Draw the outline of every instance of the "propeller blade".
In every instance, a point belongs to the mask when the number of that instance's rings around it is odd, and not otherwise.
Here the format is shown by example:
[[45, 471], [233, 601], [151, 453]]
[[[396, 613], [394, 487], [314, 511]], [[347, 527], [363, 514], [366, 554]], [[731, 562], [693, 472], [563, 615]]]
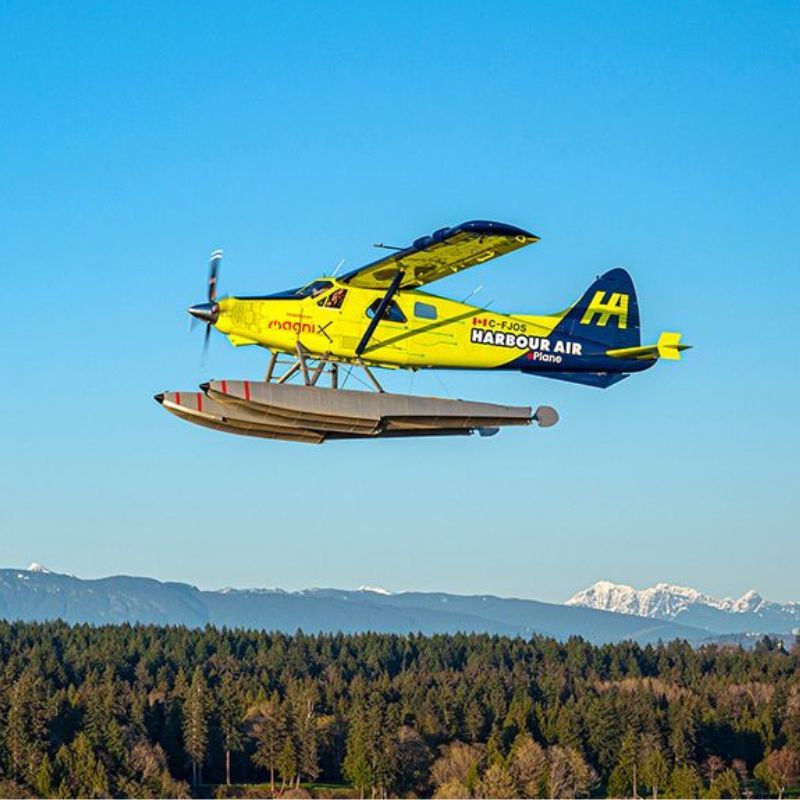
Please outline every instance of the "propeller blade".
[[219, 268], [223, 254], [223, 250], [216, 250], [211, 254], [209, 271], [208, 288], [208, 301], [212, 303], [216, 301], [217, 293], [217, 280]]
[[219, 307], [216, 302], [218, 273], [223, 253], [223, 250], [215, 250], [211, 255], [209, 265], [209, 273], [207, 290], [208, 302], [189, 307], [188, 312], [192, 318], [189, 331], [194, 330], [198, 320], [205, 322], [205, 330], [202, 350], [201, 363], [205, 363], [208, 354], [211, 330], [212, 325], [216, 323], [219, 313]]

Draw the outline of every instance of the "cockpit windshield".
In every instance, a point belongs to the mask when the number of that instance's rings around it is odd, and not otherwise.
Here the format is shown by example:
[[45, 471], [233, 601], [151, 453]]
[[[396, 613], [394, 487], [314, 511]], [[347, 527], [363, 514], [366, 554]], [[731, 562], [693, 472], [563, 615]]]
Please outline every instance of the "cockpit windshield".
[[287, 290], [266, 296], [267, 298], [276, 299], [300, 299], [308, 297], [316, 297], [331, 288], [334, 284], [330, 281], [322, 280], [318, 280], [299, 288]]
[[329, 281], [319, 280], [311, 283], [295, 291], [295, 294], [300, 297], [315, 297], [332, 287], [333, 284]]

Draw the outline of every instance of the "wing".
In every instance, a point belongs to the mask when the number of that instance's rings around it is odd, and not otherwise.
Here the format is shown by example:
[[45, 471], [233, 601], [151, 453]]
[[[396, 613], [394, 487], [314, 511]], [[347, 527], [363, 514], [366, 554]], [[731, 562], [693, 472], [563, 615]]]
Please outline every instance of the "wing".
[[470, 221], [451, 228], [443, 228], [430, 235], [416, 240], [412, 246], [346, 274], [339, 279], [344, 282], [360, 288], [377, 289], [388, 289], [399, 270], [404, 273], [399, 289], [409, 289], [419, 287], [478, 264], [482, 263], [538, 241], [539, 237], [519, 228], [499, 222], [483, 221]]

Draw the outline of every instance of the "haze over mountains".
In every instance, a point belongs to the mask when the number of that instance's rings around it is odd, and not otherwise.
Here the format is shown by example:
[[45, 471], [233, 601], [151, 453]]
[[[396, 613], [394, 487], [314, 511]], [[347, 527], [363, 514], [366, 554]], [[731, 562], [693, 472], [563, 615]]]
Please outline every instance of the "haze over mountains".
[[574, 597], [565, 605], [487, 595], [468, 596], [440, 593], [406, 592], [394, 594], [372, 586], [355, 590], [317, 589], [289, 592], [278, 589], [224, 589], [207, 592], [185, 583], [159, 581], [144, 577], [116, 576], [93, 580], [52, 572], [35, 563], [26, 570], [0, 568], [0, 617], [10, 620], [40, 621], [59, 618], [71, 623], [85, 622], [95, 624], [126, 623], [180, 624], [192, 627], [211, 625], [284, 631], [331, 632], [452, 633], [462, 631], [529, 637], [536, 633], [563, 639], [576, 635], [593, 642], [612, 642], [630, 639], [643, 643], [680, 638], [696, 643], [731, 634], [762, 633], [784, 634], [800, 624], [799, 604], [773, 604], [760, 600], [706, 602], [708, 596], [678, 587], [659, 586], [640, 597], [634, 589], [601, 582]]

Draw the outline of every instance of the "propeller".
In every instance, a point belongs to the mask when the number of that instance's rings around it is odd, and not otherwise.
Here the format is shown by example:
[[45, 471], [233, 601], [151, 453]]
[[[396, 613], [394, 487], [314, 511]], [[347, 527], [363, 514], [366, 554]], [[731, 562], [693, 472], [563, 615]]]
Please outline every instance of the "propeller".
[[219, 314], [219, 307], [216, 301], [217, 295], [217, 283], [219, 268], [223, 254], [223, 250], [215, 250], [211, 255], [210, 259], [207, 292], [207, 302], [190, 307], [187, 312], [193, 317], [192, 327], [195, 319], [200, 320], [206, 323], [203, 345], [203, 360], [207, 356], [210, 338], [211, 326], [217, 321]]
[[217, 278], [223, 253], [222, 249], [218, 249], [211, 254], [210, 261], [210, 265], [208, 285], [208, 300], [212, 303], [216, 302], [217, 292]]

